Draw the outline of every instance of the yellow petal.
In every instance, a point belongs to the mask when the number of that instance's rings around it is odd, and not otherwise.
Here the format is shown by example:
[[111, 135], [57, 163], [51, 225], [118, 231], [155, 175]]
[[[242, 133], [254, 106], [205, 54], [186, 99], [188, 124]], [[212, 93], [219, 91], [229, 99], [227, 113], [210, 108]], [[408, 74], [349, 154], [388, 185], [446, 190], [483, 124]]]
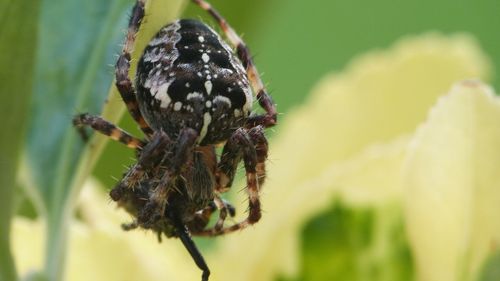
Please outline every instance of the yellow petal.
[[419, 280], [433, 281], [462, 280], [474, 280], [481, 263], [500, 241], [500, 173], [500, 99], [494, 95], [490, 88], [476, 81], [465, 81], [456, 85], [447, 96], [443, 97], [432, 110], [427, 121], [418, 131], [413, 141], [405, 170], [405, 185], [407, 189], [406, 216], [409, 236], [418, 271]]
[[322, 181], [331, 189], [338, 186], [340, 199], [346, 204], [353, 207], [371, 207], [377, 205], [383, 205], [393, 201], [399, 203], [402, 196], [401, 181], [401, 166], [404, 161], [409, 141], [409, 136], [404, 136], [385, 144], [368, 147], [366, 150], [347, 161], [342, 162], [325, 171]]

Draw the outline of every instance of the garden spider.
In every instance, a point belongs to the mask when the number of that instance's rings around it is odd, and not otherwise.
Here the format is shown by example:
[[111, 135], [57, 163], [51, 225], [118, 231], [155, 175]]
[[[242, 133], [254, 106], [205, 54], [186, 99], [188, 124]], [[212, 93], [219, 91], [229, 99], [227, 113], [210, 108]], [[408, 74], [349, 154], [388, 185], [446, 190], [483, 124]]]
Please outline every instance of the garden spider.
[[[259, 192], [265, 177], [265, 166], [268, 150], [264, 129], [277, 123], [277, 111], [260, 78], [245, 44], [219, 13], [203, 0], [192, 1], [205, 10], [217, 21], [236, 53], [209, 27], [200, 21], [184, 19], [165, 25], [150, 41], [138, 63], [134, 86], [129, 78], [130, 60], [135, 38], [144, 16], [145, 0], [138, 0], [133, 9], [124, 46], [115, 67], [116, 85], [129, 112], [145, 134], [144, 141], [132, 136], [99, 116], [81, 114], [72, 119], [76, 127], [89, 126], [95, 130], [136, 150], [138, 159], [109, 194], [112, 199], [134, 216], [134, 221], [122, 227], [127, 230], [139, 227], [152, 230], [160, 236], [179, 237], [199, 268], [203, 271], [202, 280], [207, 280], [210, 272], [204, 259], [192, 240], [190, 235], [211, 236], [225, 234], [244, 228], [259, 221], [261, 214]], [[227, 214], [234, 216], [234, 208], [219, 196], [231, 187], [238, 164], [243, 160], [245, 166], [249, 206], [247, 219], [229, 226], [223, 225]], [[253, 100], [252, 89], [265, 114], [251, 114]], [[219, 209], [218, 219], [213, 227], [207, 228], [210, 216]], [[218, 159], [214, 147], [223, 143], [222, 155]]]

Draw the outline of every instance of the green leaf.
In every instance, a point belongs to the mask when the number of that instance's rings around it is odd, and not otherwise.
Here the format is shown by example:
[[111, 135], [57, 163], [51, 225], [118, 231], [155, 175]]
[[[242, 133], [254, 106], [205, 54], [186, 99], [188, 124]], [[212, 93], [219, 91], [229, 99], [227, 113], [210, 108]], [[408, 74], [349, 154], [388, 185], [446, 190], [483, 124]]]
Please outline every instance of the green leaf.
[[9, 245], [10, 222], [13, 211], [15, 180], [19, 153], [24, 134], [24, 126], [26, 122], [27, 112], [31, 95], [34, 54], [36, 43], [36, 23], [38, 15], [39, 1], [31, 0], [22, 1], [11, 0], [0, 3], [0, 43], [0, 66], [0, 93], [0, 110], [5, 118], [1, 121], [2, 131], [7, 134], [0, 139], [0, 280], [17, 280], [16, 272]]
[[[31, 117], [31, 125], [27, 141], [27, 166], [32, 197], [40, 201], [37, 205], [47, 220], [47, 250], [45, 264], [48, 280], [60, 280], [63, 274], [66, 239], [67, 223], [72, 214], [76, 196], [105, 143], [102, 137], [94, 138], [89, 145], [85, 146], [71, 125], [71, 117], [80, 110], [98, 114], [106, 98], [112, 79], [113, 69], [108, 65], [113, 65], [124, 37], [123, 31], [127, 25], [127, 15], [133, 1], [125, 0], [102, 1], [98, 0], [81, 1], [77, 0], [47, 0], [42, 4], [39, 43], [34, 93], [34, 104]], [[144, 31], [154, 31], [177, 15], [181, 7], [182, 0], [154, 1], [146, 6], [147, 22]], [[103, 110], [103, 115], [111, 122], [117, 121], [124, 110], [116, 91], [111, 87], [107, 105]], [[144, 45], [152, 34], [148, 32], [137, 37], [138, 44]], [[148, 12], [151, 5], [155, 8]], [[139, 50], [134, 57], [138, 58]]]

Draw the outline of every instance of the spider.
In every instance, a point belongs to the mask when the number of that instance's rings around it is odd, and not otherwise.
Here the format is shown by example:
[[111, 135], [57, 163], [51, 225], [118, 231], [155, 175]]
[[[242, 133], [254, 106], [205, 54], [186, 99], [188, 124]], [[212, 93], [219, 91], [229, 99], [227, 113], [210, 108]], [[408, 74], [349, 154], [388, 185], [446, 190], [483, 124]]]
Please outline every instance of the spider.
[[[219, 13], [208, 3], [202, 0], [192, 0], [215, 19], [235, 51], [212, 29], [200, 21], [188, 19], [177, 20], [161, 28], [148, 44], [138, 63], [134, 86], [129, 77], [130, 62], [135, 38], [145, 14], [145, 0], [138, 0], [133, 8], [123, 49], [115, 66], [116, 86], [129, 112], [144, 134], [144, 139], [136, 138], [101, 117], [84, 113], [74, 117], [73, 124], [81, 130], [87, 126], [137, 151], [137, 162], [126, 171], [123, 177], [110, 192], [110, 197], [134, 217], [133, 222], [123, 225], [125, 231], [139, 227], [156, 232], [161, 242], [161, 235], [180, 239], [202, 272], [202, 280], [208, 280], [210, 271], [203, 257], [190, 236], [216, 236], [236, 231], [258, 222], [261, 217], [259, 192], [264, 182], [268, 146], [263, 129], [276, 125], [277, 119], [276, 107], [261, 80], [245, 44]], [[234, 216], [234, 207], [221, 198], [221, 194], [230, 190], [238, 165], [242, 160], [245, 166], [248, 198], [248, 216], [240, 222], [228, 226], [224, 224], [227, 215]], [[253, 91], [265, 114], [252, 114]], [[213, 227], [208, 225], [211, 217], [217, 210], [219, 215]], [[222, 154], [218, 158], [215, 148], [223, 144]]]

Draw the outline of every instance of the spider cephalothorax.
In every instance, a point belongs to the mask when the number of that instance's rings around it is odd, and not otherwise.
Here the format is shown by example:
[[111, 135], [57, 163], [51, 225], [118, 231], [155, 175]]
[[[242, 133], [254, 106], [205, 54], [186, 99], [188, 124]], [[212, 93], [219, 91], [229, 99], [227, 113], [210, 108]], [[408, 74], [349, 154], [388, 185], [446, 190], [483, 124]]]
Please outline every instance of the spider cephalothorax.
[[[141, 227], [155, 231], [159, 236], [176, 237], [181, 239], [198, 266], [203, 271], [202, 280], [208, 280], [209, 270], [203, 258], [189, 235], [212, 236], [224, 234], [246, 227], [258, 221], [261, 217], [259, 191], [265, 176], [265, 163], [267, 156], [267, 141], [264, 135], [265, 128], [275, 125], [277, 116], [275, 106], [262, 83], [244, 43], [228, 24], [206, 1], [192, 0], [214, 17], [235, 49], [237, 54], [208, 26], [196, 20], [178, 20], [163, 27], [149, 43], [139, 61], [136, 75], [135, 88], [128, 76], [133, 42], [144, 15], [145, 0], [138, 0], [133, 10], [123, 51], [116, 64], [116, 85], [131, 115], [145, 134], [145, 140], [137, 139], [98, 116], [80, 114], [73, 119], [76, 126], [88, 126], [137, 150], [138, 160], [124, 175], [122, 179], [110, 193], [112, 199], [134, 216], [134, 222], [124, 225], [125, 230]], [[219, 196], [231, 186], [238, 165], [242, 160], [245, 166], [249, 201], [248, 217], [244, 220], [229, 226], [223, 225], [227, 214], [234, 216], [234, 208]], [[261, 115], [250, 113], [253, 99], [252, 88], [266, 113]], [[219, 217], [214, 226], [208, 227], [209, 218], [218, 209]], [[221, 157], [217, 157], [214, 146], [224, 144]]]

